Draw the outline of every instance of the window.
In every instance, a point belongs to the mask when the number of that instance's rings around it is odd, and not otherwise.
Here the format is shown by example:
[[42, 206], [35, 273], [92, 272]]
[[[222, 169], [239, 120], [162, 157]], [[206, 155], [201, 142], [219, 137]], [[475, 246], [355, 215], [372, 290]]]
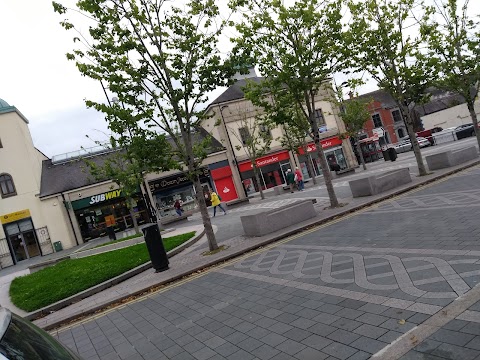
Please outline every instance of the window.
[[0, 190], [2, 198], [3, 198], [16, 195], [16, 192], [12, 177], [8, 174], [1, 174], [0, 177]]
[[248, 141], [250, 137], [250, 134], [248, 128], [244, 127], [240, 128], [239, 127], [239, 132], [242, 143], [245, 145]]
[[394, 122], [401, 122], [403, 120], [401, 114], [399, 110], [394, 110], [393, 112], [392, 110], [392, 115]]
[[315, 119], [317, 120], [318, 125], [324, 125], [325, 123], [325, 121], [323, 113], [321, 109], [316, 109], [314, 112]]
[[271, 131], [268, 126], [261, 124], [263, 125], [259, 125], [259, 130], [261, 137], [261, 138], [271, 140], [272, 138], [272, 137]]
[[401, 128], [398, 129], [398, 134], [399, 138], [403, 138], [405, 135], [404, 130]]
[[374, 114], [373, 116], [372, 114], [372, 119], [374, 124], [374, 128], [382, 127], [383, 125], [379, 114]]

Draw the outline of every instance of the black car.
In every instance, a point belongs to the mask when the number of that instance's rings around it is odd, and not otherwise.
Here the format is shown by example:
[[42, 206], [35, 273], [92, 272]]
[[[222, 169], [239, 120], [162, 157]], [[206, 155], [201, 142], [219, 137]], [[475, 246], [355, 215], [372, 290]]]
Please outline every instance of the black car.
[[62, 345], [48, 333], [34, 325], [30, 322], [10, 312], [8, 309], [0, 308], [0, 360], [81, 360], [81, 358]]
[[474, 127], [472, 123], [468, 123], [470, 124], [464, 124], [457, 127], [456, 127], [454, 131], [457, 137], [457, 139], [461, 139], [473, 136], [475, 135]]

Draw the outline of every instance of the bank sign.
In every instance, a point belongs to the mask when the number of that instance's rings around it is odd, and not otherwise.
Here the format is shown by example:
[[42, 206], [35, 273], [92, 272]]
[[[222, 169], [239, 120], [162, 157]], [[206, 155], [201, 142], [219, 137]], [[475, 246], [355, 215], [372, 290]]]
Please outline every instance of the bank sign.
[[75, 210], [84, 208], [105, 202], [111, 200], [121, 198], [121, 190], [114, 190], [99, 194], [79, 200], [75, 201], [72, 201], [72, 208]]

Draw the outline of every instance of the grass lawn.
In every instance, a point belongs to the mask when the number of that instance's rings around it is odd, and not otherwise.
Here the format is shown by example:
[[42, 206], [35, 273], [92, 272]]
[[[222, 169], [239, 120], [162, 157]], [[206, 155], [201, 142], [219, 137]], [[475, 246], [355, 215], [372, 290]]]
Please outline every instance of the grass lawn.
[[[110, 279], [149, 261], [149, 254], [144, 242], [133, 246], [79, 259], [68, 259], [50, 267], [45, 268], [35, 273], [13, 279], [10, 288], [10, 297], [14, 305], [25, 311], [30, 312], [41, 308], [78, 293]], [[163, 239], [166, 251], [171, 250], [193, 237], [196, 232], [191, 232]]]

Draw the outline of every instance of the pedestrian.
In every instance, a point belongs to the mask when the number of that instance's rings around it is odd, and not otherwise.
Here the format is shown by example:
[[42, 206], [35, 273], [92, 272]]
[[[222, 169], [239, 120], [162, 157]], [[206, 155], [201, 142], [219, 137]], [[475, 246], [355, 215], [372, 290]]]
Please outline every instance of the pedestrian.
[[183, 210], [183, 208], [182, 207], [179, 199], [177, 199], [174, 204], [174, 206], [175, 210], [178, 215], [178, 216], [182, 216]]
[[216, 211], [217, 205], [224, 213], [225, 216], [227, 213], [221, 203], [221, 199], [216, 193], [212, 191], [210, 194], [211, 203], [213, 207], [213, 214], [214, 218], [216, 215]]
[[304, 184], [302, 172], [300, 171], [298, 167], [296, 167], [295, 173], [295, 177], [297, 184], [298, 189], [299, 191], [303, 191], [304, 189]]
[[286, 173], [286, 178], [287, 184], [288, 184], [290, 188], [290, 192], [292, 193], [294, 192], [293, 190], [295, 182], [295, 176], [291, 170], [292, 169], [288, 169]]

